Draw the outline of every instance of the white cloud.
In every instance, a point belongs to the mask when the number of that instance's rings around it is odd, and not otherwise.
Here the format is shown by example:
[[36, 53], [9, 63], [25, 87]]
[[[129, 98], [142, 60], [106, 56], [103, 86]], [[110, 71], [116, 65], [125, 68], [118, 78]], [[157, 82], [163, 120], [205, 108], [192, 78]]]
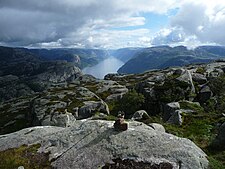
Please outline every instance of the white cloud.
[[[38, 47], [76, 47], [115, 48], [139, 46], [146, 47], [146, 46], [167, 44], [172, 45], [188, 45], [192, 46], [202, 44], [214, 43], [218, 44], [225, 45], [225, 0], [219, 0], [156, 0], [83, 0], [81, 1], [75, 0], [0, 0], [0, 44], [8, 45]], [[167, 15], [172, 9], [178, 9], [178, 13], [174, 16], [169, 16], [170, 22], [170, 26], [166, 25], [153, 36], [151, 28], [145, 27], [146, 19], [142, 14], [149, 12]]]
[[166, 29], [162, 29], [157, 33], [156, 34], [152, 39], [151, 44], [154, 45], [166, 45], [177, 44], [184, 41], [185, 39], [185, 35], [182, 30], [174, 28], [164, 28]]
[[[0, 0], [0, 43], [5, 44], [19, 46], [44, 46], [69, 47], [78, 45], [79, 46], [113, 46], [113, 43], [120, 44], [123, 46], [130, 45], [138, 45], [133, 38], [136, 38], [137, 43], [139, 38], [150, 36], [150, 34], [145, 34], [138, 28], [134, 28], [135, 30], [127, 30], [121, 31], [122, 27], [143, 26], [145, 23], [145, 18], [141, 16], [142, 12], [166, 13], [177, 0], [128, 0], [84, 0], [80, 1], [68, 0], [18, 0]], [[140, 40], [142, 46], [144, 41]]]
[[197, 39], [202, 43], [215, 43], [223, 45], [225, 45], [225, 32], [224, 34], [225, 26], [225, 1], [223, 0], [207, 1], [200, 0], [196, 2], [189, 0], [181, 4], [180, 9], [177, 15], [172, 18], [171, 22], [171, 26], [177, 27], [181, 28], [185, 32], [187, 36], [196, 36]]

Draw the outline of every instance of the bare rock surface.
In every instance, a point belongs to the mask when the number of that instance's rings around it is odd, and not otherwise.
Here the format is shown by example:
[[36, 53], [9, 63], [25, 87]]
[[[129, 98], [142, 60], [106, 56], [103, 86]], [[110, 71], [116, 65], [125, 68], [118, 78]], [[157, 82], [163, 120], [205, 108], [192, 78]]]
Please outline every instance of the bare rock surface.
[[204, 152], [188, 139], [176, 137], [176, 136], [155, 130], [151, 127], [139, 122], [129, 122], [129, 126], [128, 130], [122, 132], [118, 132], [113, 129], [113, 121], [87, 120], [83, 120], [81, 121], [77, 121], [72, 126], [67, 128], [46, 126], [29, 128], [10, 134], [0, 136], [0, 151], [26, 144], [33, 144], [40, 143], [41, 145], [38, 152], [49, 152], [51, 163], [55, 168], [74, 168], [78, 169], [91, 168], [97, 168], [103, 166], [108, 163], [112, 162], [112, 160], [117, 158], [134, 160], [138, 162], [144, 161], [146, 163], [158, 165], [166, 163], [176, 169], [182, 168], [189, 169], [206, 169], [208, 166], [208, 161]]

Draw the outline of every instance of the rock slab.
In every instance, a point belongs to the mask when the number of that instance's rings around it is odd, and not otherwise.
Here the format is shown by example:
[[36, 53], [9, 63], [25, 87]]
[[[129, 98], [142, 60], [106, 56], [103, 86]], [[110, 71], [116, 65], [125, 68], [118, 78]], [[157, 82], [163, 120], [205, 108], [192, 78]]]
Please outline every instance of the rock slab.
[[77, 121], [70, 127], [64, 128], [60, 127], [48, 126], [36, 127], [24, 129], [17, 132], [6, 135], [0, 135], [0, 151], [26, 144], [33, 144], [40, 143], [41, 145], [38, 151], [41, 152], [50, 152], [50, 159], [52, 162], [53, 167], [61, 169], [70, 168], [82, 169], [89, 168], [98, 168], [105, 165], [106, 163], [110, 163], [114, 158], [129, 159], [147, 162], [153, 164], [168, 163], [172, 165], [174, 169], [184, 168], [187, 169], [206, 169], [208, 166], [208, 161], [204, 152], [188, 139], [176, 137], [176, 136], [155, 130], [151, 127], [139, 122], [129, 122], [129, 126], [128, 130], [122, 132], [118, 132], [113, 129], [113, 121], [91, 120], [80, 120], [82, 121]]

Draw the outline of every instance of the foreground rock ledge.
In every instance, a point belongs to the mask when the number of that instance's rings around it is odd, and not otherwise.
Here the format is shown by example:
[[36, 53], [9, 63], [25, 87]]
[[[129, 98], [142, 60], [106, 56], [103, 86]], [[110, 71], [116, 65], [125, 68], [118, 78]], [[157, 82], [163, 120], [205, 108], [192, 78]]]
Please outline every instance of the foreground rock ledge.
[[119, 132], [113, 130], [113, 121], [88, 120], [81, 121], [77, 121], [72, 127], [65, 128], [59, 127], [52, 127], [48, 126], [27, 128], [17, 132], [6, 135], [0, 135], [0, 152], [9, 148], [18, 147], [23, 144], [35, 144], [40, 143], [41, 145], [40, 152], [50, 152], [50, 159], [52, 162], [52, 166], [59, 168], [75, 168], [77, 169], [98, 168], [112, 162], [112, 160], [117, 158], [124, 159], [131, 159], [137, 161], [142, 161], [146, 163], [153, 164], [168, 163], [172, 165], [174, 169], [206, 169], [208, 166], [208, 161], [204, 152], [188, 139], [176, 137], [176, 136], [155, 130], [151, 127], [139, 122], [129, 122], [129, 128], [127, 131]]

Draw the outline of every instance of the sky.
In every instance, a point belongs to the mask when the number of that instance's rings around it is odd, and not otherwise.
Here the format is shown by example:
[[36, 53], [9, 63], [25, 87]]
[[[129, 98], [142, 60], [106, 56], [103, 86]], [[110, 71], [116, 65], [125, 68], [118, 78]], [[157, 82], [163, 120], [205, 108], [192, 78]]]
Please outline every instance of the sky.
[[184, 45], [191, 48], [201, 45], [225, 45], [225, 0], [0, 0], [0, 45], [5, 46], [10, 46], [34, 48], [87, 48], [114, 49], [128, 47], [148, 47], [160, 45], [169, 45], [171, 46]]

